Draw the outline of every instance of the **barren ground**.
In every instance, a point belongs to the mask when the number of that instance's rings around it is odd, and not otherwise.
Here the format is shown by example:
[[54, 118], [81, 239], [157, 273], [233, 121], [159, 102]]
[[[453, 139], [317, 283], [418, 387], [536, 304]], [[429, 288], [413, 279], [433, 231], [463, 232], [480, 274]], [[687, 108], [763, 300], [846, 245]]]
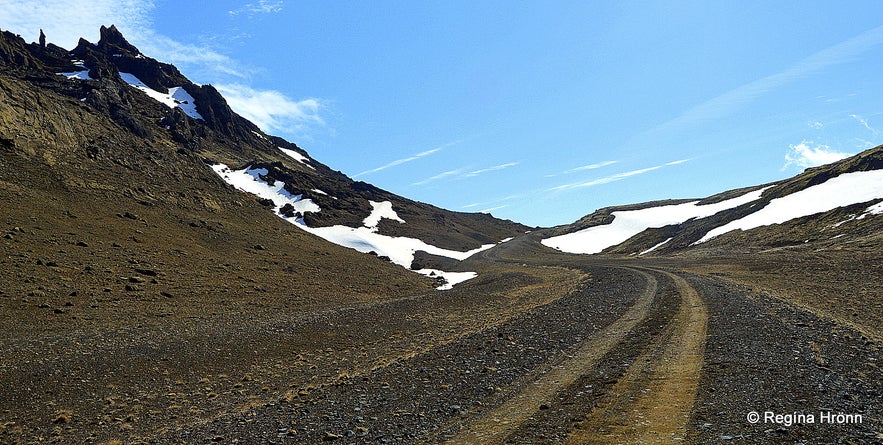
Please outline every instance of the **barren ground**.
[[[174, 306], [151, 318], [140, 312], [171, 302], [98, 300], [89, 310], [54, 303], [42, 308], [35, 297], [3, 297], [0, 379], [0, 440], [4, 443], [319, 443], [764, 443], [876, 443], [883, 440], [880, 409], [881, 389], [879, 328], [869, 321], [879, 316], [879, 290], [869, 289], [854, 305], [869, 304], [871, 314], [843, 320], [850, 312], [833, 311], [820, 299], [788, 297], [805, 293], [789, 289], [776, 257], [697, 263], [685, 259], [639, 260], [564, 255], [539, 246], [535, 234], [511, 241], [471, 259], [463, 267], [480, 271], [480, 277], [445, 292], [286, 304], [285, 298], [268, 296], [251, 305], [248, 298], [215, 298], [205, 291], [182, 300], [187, 281], [177, 279]], [[751, 411], [814, 414], [815, 422], [747, 422]], [[858, 283], [880, 282], [879, 277], [862, 276], [823, 283], [827, 293], [847, 293]], [[862, 416], [861, 423], [819, 423], [821, 411]]]

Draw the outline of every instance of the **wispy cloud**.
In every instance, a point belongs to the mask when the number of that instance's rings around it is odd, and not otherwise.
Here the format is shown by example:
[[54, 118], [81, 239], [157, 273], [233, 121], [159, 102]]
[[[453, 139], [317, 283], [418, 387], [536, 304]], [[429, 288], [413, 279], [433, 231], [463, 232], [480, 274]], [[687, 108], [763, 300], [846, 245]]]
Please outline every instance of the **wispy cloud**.
[[243, 79], [248, 77], [255, 72], [254, 68], [246, 67], [227, 56], [209, 47], [182, 43], [163, 35], [158, 34], [148, 29], [143, 29], [132, 32], [128, 32], [121, 30], [128, 39], [145, 54], [160, 61], [178, 66], [192, 69], [207, 77], [216, 77], [221, 74]]
[[442, 179], [449, 177], [456, 176], [462, 174], [463, 169], [452, 170], [443, 172], [420, 181], [414, 183], [411, 185], [423, 185]]
[[856, 120], [857, 121], [864, 126], [864, 127], [875, 135], [879, 134], [879, 132], [869, 124], [868, 120], [856, 114], [850, 114], [849, 116]]
[[592, 170], [597, 169], [618, 163], [618, 161], [612, 160], [607, 160], [609, 161], [604, 161], [574, 168], [566, 171], [565, 173], [569, 173], [581, 171]]
[[352, 177], [355, 178], [374, 173], [403, 164], [414, 161], [421, 158], [438, 152], [446, 148], [460, 143], [461, 140], [450, 142], [432, 149], [420, 152], [408, 157], [395, 160], [379, 167], [378, 167], [361, 172]]
[[466, 168], [460, 168], [443, 172], [411, 184], [414, 185], [424, 185], [443, 179], [459, 179], [475, 177], [487, 173], [501, 170], [513, 167], [519, 165], [521, 162], [509, 162], [489, 167], [470, 171], [466, 171]]
[[270, 90], [256, 90], [248, 86], [239, 84], [226, 84], [215, 86], [228, 102], [233, 110], [254, 123], [263, 130], [269, 133], [284, 131], [302, 131], [310, 125], [325, 125], [319, 113], [322, 108], [321, 100], [312, 98], [295, 101], [276, 91]]
[[507, 204], [484, 209], [478, 211], [478, 213], [490, 213], [493, 211], [508, 207], [510, 206]]
[[531, 192], [529, 193], [521, 193], [509, 195], [501, 198], [485, 202], [476, 202], [461, 206], [461, 209], [466, 210], [481, 207], [485, 207], [485, 209], [477, 211], [484, 213], [510, 206], [510, 204], [502, 204], [514, 200], [521, 200], [531, 196], [535, 196], [537, 192]]
[[601, 168], [618, 163], [620, 161], [612, 160], [604, 161], [580, 166], [566, 170], [560, 173], [547, 174], [545, 177], [550, 178], [555, 177], [561, 175], [569, 174], [582, 171], [593, 170]]
[[472, 177], [480, 175], [486, 173], [505, 169], [516, 166], [520, 164], [520, 162], [510, 162], [494, 166], [473, 171], [470, 172], [464, 175], [467, 177]]
[[619, 173], [596, 179], [588, 181], [570, 183], [561, 185], [547, 189], [546, 191], [561, 191], [579, 188], [590, 187], [618, 181], [634, 176], [640, 175], [666, 167], [685, 163], [690, 161], [692, 159], [682, 159], [655, 166]]
[[811, 141], [804, 141], [795, 145], [790, 145], [788, 150], [785, 155], [786, 163], [782, 168], [783, 170], [788, 167], [793, 165], [802, 168], [813, 167], [837, 161], [850, 156], [850, 154], [837, 151], [826, 145], [820, 144], [816, 145]]
[[883, 26], [879, 26], [840, 43], [821, 50], [811, 55], [782, 71], [756, 80], [726, 92], [696, 106], [642, 134], [643, 137], [651, 137], [660, 132], [681, 128], [705, 122], [717, 120], [730, 114], [742, 106], [767, 93], [800, 78], [829, 67], [851, 61], [863, 53], [883, 43]]
[[274, 13], [282, 11], [284, 2], [281, 0], [260, 0], [256, 3], [249, 3], [235, 10], [228, 11], [229, 15], [252, 14], [259, 14]]

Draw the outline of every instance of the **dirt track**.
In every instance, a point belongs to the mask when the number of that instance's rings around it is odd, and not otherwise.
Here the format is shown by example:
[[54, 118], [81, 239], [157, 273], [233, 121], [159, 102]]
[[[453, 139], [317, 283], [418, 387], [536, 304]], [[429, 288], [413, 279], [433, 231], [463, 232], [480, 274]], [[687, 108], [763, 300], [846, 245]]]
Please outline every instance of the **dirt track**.
[[[56, 346], [63, 353], [48, 362], [39, 360], [38, 339], [7, 341], [2, 352], [23, 366], [18, 372], [4, 366], [4, 416], [17, 423], [3, 428], [2, 442], [31, 443], [39, 436], [62, 443], [111, 441], [161, 443], [524, 443], [876, 443], [881, 440], [880, 399], [882, 389], [879, 346], [854, 331], [780, 301], [716, 279], [687, 274], [668, 264], [556, 254], [526, 236], [484, 252], [463, 266], [480, 272], [480, 277], [447, 292], [300, 314], [281, 314], [244, 325], [242, 316], [232, 313], [184, 336], [193, 344], [212, 349], [199, 372], [181, 373], [196, 351], [180, 348], [157, 326], [120, 348], [104, 337], [102, 358]], [[17, 378], [38, 382], [67, 398], [67, 406], [42, 407], [26, 388], [7, 385]], [[747, 422], [748, 413], [815, 414], [815, 422]], [[82, 393], [65, 392], [65, 382], [34, 377], [58, 369], [79, 380]], [[862, 423], [820, 424], [821, 411], [862, 415]], [[130, 375], [138, 369], [109, 362], [126, 360], [150, 363], [158, 369], [140, 377]], [[32, 411], [10, 413], [9, 400]], [[101, 374], [100, 365], [118, 370], [114, 375]]]

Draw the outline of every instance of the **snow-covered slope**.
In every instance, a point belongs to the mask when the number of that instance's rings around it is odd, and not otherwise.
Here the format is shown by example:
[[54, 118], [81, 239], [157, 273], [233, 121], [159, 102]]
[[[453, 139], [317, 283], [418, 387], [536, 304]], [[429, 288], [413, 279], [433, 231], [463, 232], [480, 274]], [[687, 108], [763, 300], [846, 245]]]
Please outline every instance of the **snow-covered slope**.
[[[846, 173], [822, 183], [772, 201], [760, 210], [711, 230], [695, 243], [702, 243], [722, 234], [735, 230], [748, 230], [763, 226], [782, 223], [790, 220], [831, 210], [836, 208], [869, 201], [874, 199], [883, 198], [883, 170]], [[876, 206], [872, 206], [866, 213], [871, 213]]]
[[[601, 209], [575, 223], [570, 232], [544, 239], [543, 244], [566, 252], [587, 254], [608, 253], [643, 255], [709, 245], [720, 247], [735, 240], [739, 233], [766, 228], [762, 236], [749, 234], [735, 242], [742, 247], [761, 246], [771, 247], [804, 244], [810, 239], [839, 239], [847, 235], [841, 232], [834, 238], [823, 230], [835, 228], [842, 232], [846, 222], [859, 221], [883, 213], [883, 203], [873, 202], [883, 199], [883, 145], [844, 160], [807, 170], [799, 175], [763, 188], [756, 187], [750, 192], [729, 191], [698, 201], [657, 204], [649, 203], [620, 208]], [[860, 235], [877, 229], [866, 225], [867, 229], [854, 230]], [[868, 203], [865, 209], [837, 210]], [[768, 227], [783, 224], [781, 229]], [[852, 231], [858, 223], [851, 223]], [[708, 242], [719, 238], [724, 241]]]
[[[459, 251], [437, 247], [416, 238], [388, 236], [378, 233], [378, 226], [383, 218], [406, 225], [406, 221], [399, 217], [389, 201], [378, 202], [369, 201], [372, 210], [359, 227], [339, 225], [324, 227], [309, 227], [303, 219], [296, 216], [287, 216], [283, 210], [286, 205], [291, 205], [298, 214], [321, 211], [320, 207], [310, 200], [287, 190], [284, 182], [276, 180], [269, 184], [266, 178], [268, 171], [264, 169], [248, 167], [240, 170], [233, 170], [223, 164], [217, 164], [211, 168], [225, 181], [238, 189], [272, 201], [274, 205], [274, 212], [299, 228], [333, 243], [365, 253], [371, 253], [388, 258], [391, 262], [410, 269], [414, 259], [415, 252], [422, 251], [432, 254], [462, 261], [478, 252], [491, 248], [496, 244], [486, 244], [470, 251]], [[421, 269], [414, 271], [428, 276], [445, 278], [446, 283], [438, 289], [450, 289], [453, 285], [477, 276], [474, 272], [446, 272], [435, 269]]]
[[185, 114], [195, 119], [203, 120], [203, 117], [197, 112], [196, 107], [195, 99], [181, 87], [175, 87], [169, 88], [169, 93], [163, 93], [152, 89], [134, 75], [129, 73], [120, 72], [120, 77], [128, 84], [144, 92], [150, 97], [171, 108], [179, 107]]
[[[702, 218], [713, 215], [723, 210], [730, 209], [757, 200], [767, 188], [763, 188], [716, 204], [699, 205], [699, 200], [683, 204], [652, 207], [637, 210], [613, 212], [614, 219], [611, 224], [590, 227], [576, 232], [550, 238], [544, 239], [543, 244], [566, 252], [575, 253], [592, 254], [599, 253], [607, 248], [621, 243], [649, 228], [658, 228], [668, 225], [682, 223], [692, 218]], [[643, 252], [647, 253], [659, 247], [660, 243]]]

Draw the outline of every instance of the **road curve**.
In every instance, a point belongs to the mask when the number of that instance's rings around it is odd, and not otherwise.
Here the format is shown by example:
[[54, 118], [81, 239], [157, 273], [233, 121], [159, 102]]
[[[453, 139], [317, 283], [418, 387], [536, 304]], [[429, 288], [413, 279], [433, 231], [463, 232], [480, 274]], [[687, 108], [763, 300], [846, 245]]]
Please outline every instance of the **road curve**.
[[656, 271], [672, 279], [681, 298], [679, 310], [657, 345], [640, 356], [603, 400], [571, 434], [565, 444], [609, 444], [626, 442], [637, 444], [673, 443], [685, 439], [685, 430], [696, 395], [703, 361], [708, 318], [707, 308], [698, 293], [682, 278], [671, 273]]
[[548, 406], [557, 392], [571, 385], [583, 374], [584, 370], [592, 368], [612, 349], [621, 342], [624, 336], [646, 317], [657, 290], [657, 280], [645, 272], [639, 272], [647, 282], [646, 287], [633, 306], [621, 317], [576, 347], [562, 360], [556, 363], [551, 363], [538, 372], [536, 378], [522, 386], [520, 390], [503, 403], [474, 419], [455, 437], [445, 442], [455, 444], [490, 444], [499, 443], [533, 414], [540, 406]]

